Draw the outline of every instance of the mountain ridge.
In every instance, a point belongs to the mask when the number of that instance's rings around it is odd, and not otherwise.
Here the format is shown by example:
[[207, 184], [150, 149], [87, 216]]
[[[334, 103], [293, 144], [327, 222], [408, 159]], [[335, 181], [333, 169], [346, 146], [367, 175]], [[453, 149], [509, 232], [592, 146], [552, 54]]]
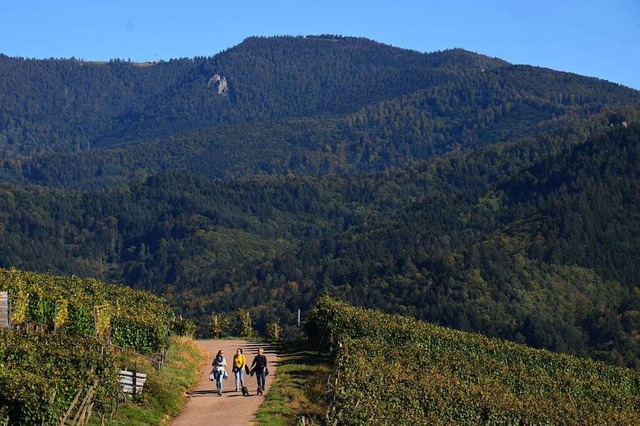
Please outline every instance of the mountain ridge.
[[[384, 45], [367, 39], [343, 37], [329, 43], [327, 38], [283, 37], [253, 37], [215, 56], [173, 60], [144, 68], [121, 61], [86, 66], [74, 60], [52, 61], [23, 61], [0, 58], [0, 67], [6, 69], [0, 99], [4, 106], [0, 113], [0, 142], [6, 179], [48, 185], [106, 185], [132, 178], [137, 173], [151, 174], [176, 168], [188, 173], [204, 173], [207, 168], [202, 158], [217, 165], [204, 176], [221, 177], [257, 173], [321, 174], [331, 172], [365, 172], [398, 166], [450, 152], [529, 136], [567, 117], [585, 117], [640, 101], [640, 92], [586, 77], [527, 66], [511, 65], [503, 61], [459, 49], [428, 54]], [[220, 95], [208, 83], [214, 74], [226, 78], [229, 93]], [[87, 173], [64, 180], [67, 157]], [[116, 168], [91, 166], [102, 161], [121, 165]], [[256, 146], [259, 137], [263, 146], [279, 147], [272, 152]], [[122, 158], [134, 155], [129, 164]], [[194, 159], [190, 151], [202, 152]]]
[[[11, 139], [10, 144], [0, 138], [0, 145], [7, 155], [31, 155], [38, 152], [70, 152], [91, 149], [111, 140], [127, 142], [126, 134], [138, 139], [214, 125], [269, 120], [320, 113], [337, 114], [353, 113], [360, 108], [460, 77], [459, 73], [480, 73], [478, 62], [495, 62], [487, 70], [514, 67], [504, 62], [458, 49], [443, 52], [423, 53], [397, 48], [360, 38], [341, 38], [339, 43], [317, 43], [319, 39], [299, 37], [273, 37], [269, 38], [251, 38], [214, 56], [172, 60], [149, 67], [140, 67], [118, 60], [97, 66], [75, 60], [22, 60], [0, 57], [4, 78], [0, 78], [4, 90], [0, 94], [3, 103], [4, 139]], [[215, 72], [228, 76], [229, 96], [213, 96], [206, 83]], [[366, 46], [366, 55], [356, 55], [350, 46]], [[71, 124], [83, 130], [79, 137], [66, 128]], [[564, 79], [584, 78], [565, 73]], [[47, 144], [34, 140], [42, 137], [49, 139]], [[610, 91], [623, 90], [609, 86]], [[586, 77], [585, 83], [596, 81]]]

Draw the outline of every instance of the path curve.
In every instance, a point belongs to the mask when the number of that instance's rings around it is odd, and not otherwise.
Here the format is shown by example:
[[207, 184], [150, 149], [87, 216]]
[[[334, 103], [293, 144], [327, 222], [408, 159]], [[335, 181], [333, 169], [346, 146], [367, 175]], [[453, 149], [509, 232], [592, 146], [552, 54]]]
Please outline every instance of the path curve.
[[[206, 425], [227, 426], [237, 426], [250, 425], [254, 423], [254, 417], [260, 405], [264, 400], [264, 396], [256, 396], [256, 377], [246, 377], [245, 382], [250, 392], [250, 397], [243, 397], [241, 392], [235, 392], [234, 376], [231, 370], [232, 360], [237, 348], [242, 348], [247, 359], [247, 363], [250, 365], [259, 347], [263, 348], [268, 360], [268, 368], [270, 373], [266, 379], [266, 389], [265, 393], [269, 391], [276, 369], [277, 354], [272, 346], [264, 343], [239, 340], [197, 340], [196, 345], [207, 352], [207, 359], [202, 368], [200, 381], [195, 391], [188, 395], [188, 401], [183, 411], [170, 425], [175, 426], [202, 426]], [[209, 375], [213, 358], [219, 350], [223, 350], [228, 366], [229, 379], [224, 381], [222, 397], [218, 396], [215, 390], [215, 382], [209, 381]]]

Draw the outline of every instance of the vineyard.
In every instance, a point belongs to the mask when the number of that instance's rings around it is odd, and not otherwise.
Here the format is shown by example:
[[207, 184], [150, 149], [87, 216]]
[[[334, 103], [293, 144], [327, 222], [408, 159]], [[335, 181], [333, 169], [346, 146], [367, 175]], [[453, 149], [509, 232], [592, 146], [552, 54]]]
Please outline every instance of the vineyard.
[[58, 424], [72, 404], [76, 395], [83, 399], [90, 395], [91, 405], [87, 406], [85, 417], [89, 417], [93, 411], [103, 417], [115, 409], [119, 387], [113, 357], [108, 354], [102, 354], [100, 343], [92, 338], [62, 333], [51, 333], [2, 329], [0, 335], [0, 423], [32, 425], [33, 424]]
[[85, 279], [39, 274], [14, 270], [0, 269], [0, 291], [8, 291], [11, 302], [11, 321], [14, 326], [30, 322], [47, 327], [52, 330], [67, 330], [74, 333], [91, 336], [104, 337], [109, 336], [112, 343], [125, 348], [130, 348], [141, 353], [157, 353], [167, 345], [173, 314], [169, 307], [162, 299], [147, 292], [133, 290], [127, 287], [115, 285], [107, 285], [94, 279]]
[[606, 424], [633, 425], [640, 424], [640, 374], [634, 371], [607, 365], [590, 360], [533, 349], [518, 344], [436, 326], [406, 317], [390, 315], [358, 308], [324, 297], [310, 313], [307, 324], [308, 337], [323, 348], [331, 350], [336, 368], [331, 381], [332, 404], [328, 414], [330, 423], [358, 425], [371, 424], [430, 424]]
[[116, 357], [110, 347], [127, 348], [151, 357], [165, 351], [169, 342], [169, 331], [173, 316], [169, 307], [159, 298], [148, 293], [114, 285], [108, 285], [95, 280], [37, 274], [13, 270], [0, 270], [0, 291], [8, 291], [11, 308], [11, 329], [0, 329], [0, 424], [58, 424], [66, 418], [72, 424], [82, 424], [95, 413], [104, 420], [115, 411], [122, 398], [117, 373]]

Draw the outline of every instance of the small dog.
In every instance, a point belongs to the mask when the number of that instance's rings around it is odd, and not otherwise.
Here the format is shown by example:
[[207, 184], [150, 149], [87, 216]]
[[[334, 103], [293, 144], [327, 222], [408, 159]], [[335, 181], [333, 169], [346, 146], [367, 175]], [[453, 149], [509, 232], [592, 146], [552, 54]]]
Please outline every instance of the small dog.
[[247, 387], [246, 386], [242, 386], [241, 389], [243, 397], [244, 396], [249, 396], [249, 392]]

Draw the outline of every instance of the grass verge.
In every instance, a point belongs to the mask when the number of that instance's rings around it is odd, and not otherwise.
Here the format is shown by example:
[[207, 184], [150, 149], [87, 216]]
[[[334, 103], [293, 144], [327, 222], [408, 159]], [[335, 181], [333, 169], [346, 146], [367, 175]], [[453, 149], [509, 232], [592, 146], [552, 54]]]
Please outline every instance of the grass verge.
[[264, 401], [256, 415], [256, 423], [261, 426], [292, 425], [303, 424], [307, 425], [320, 424], [327, 409], [324, 397], [325, 393], [327, 377], [330, 371], [328, 356], [320, 355], [305, 342], [277, 345], [279, 356], [276, 375]]
[[149, 366], [149, 363], [126, 355], [120, 362], [124, 365], [129, 364], [128, 370], [132, 368], [131, 364], [136, 362], [140, 371], [148, 374], [141, 400], [130, 402], [120, 407], [117, 414], [112, 419], [113, 425], [166, 425], [179, 414], [186, 402], [185, 394], [197, 385], [199, 378], [199, 369], [205, 356], [203, 352], [197, 347], [192, 339], [180, 337], [172, 337], [170, 346], [165, 364], [161, 370], [157, 371]]

